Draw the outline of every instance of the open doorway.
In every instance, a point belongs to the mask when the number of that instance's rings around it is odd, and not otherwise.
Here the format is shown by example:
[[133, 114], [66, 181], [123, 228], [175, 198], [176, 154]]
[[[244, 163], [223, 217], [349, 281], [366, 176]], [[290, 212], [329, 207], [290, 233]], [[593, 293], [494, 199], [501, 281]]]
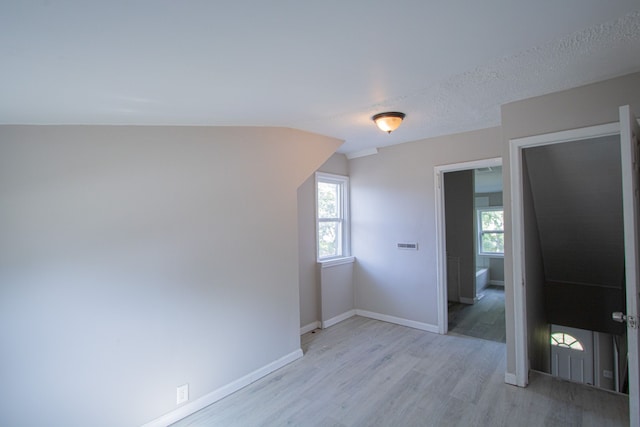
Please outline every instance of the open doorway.
[[[490, 204], [501, 204], [502, 200], [501, 157], [456, 164], [438, 166], [434, 169], [436, 186], [437, 254], [438, 276], [438, 333], [448, 334], [450, 311], [454, 320], [451, 325], [455, 328], [468, 330], [464, 335], [483, 335], [483, 331], [495, 332], [490, 323], [500, 320], [487, 321], [483, 324], [477, 320], [482, 314], [484, 305], [489, 306], [496, 295], [504, 317], [504, 292], [499, 285], [503, 284], [504, 266], [500, 277], [498, 267], [492, 278], [490, 271], [490, 260], [482, 259], [477, 252], [479, 228], [477, 207], [491, 208]], [[500, 170], [499, 191], [495, 188], [476, 191], [474, 183], [478, 170], [478, 181], [481, 185], [489, 176]], [[447, 219], [445, 209], [447, 191], [445, 181], [449, 182], [449, 195], [453, 205], [449, 207], [449, 212], [464, 213], [461, 215], [452, 215]], [[462, 306], [449, 305], [450, 300], [476, 309], [476, 313], [461, 310]], [[496, 341], [504, 341], [503, 332], [497, 332], [498, 337], [492, 337]], [[455, 249], [453, 240], [459, 235], [459, 247]], [[461, 183], [459, 188], [455, 188], [457, 181]], [[504, 319], [500, 325], [504, 329]], [[499, 192], [500, 196], [493, 194]]]
[[502, 166], [489, 166], [480, 168], [447, 172], [443, 174], [444, 192], [445, 239], [447, 260], [447, 291], [448, 331], [451, 333], [505, 343], [506, 339], [504, 291], [504, 231], [502, 189]]
[[[623, 306], [626, 312], [604, 313], [596, 303], [586, 311], [586, 315], [599, 321], [614, 320], [627, 323], [622, 334], [626, 336], [627, 348], [620, 351], [620, 355], [627, 358], [630, 425], [640, 425], [640, 366], [638, 356], [640, 345], [638, 318], [640, 279], [639, 267], [640, 241], [638, 230], [640, 223], [640, 201], [638, 197], [640, 182], [639, 156], [640, 127], [629, 106], [620, 107], [620, 122], [510, 140], [511, 200], [512, 257], [514, 324], [514, 336], [515, 374], [508, 374], [504, 377], [507, 382], [521, 386], [527, 386], [530, 360], [535, 359], [536, 345], [531, 344], [540, 339], [549, 343], [549, 324], [559, 321], [557, 316], [553, 322], [545, 320], [547, 327], [536, 327], [544, 324], [531, 319], [539, 315], [540, 300], [555, 302], [559, 300], [536, 290], [541, 282], [547, 288], [558, 285], [550, 282], [548, 272], [554, 269], [554, 265], [545, 265], [542, 241], [544, 237], [527, 223], [535, 216], [526, 217], [527, 204], [532, 204], [532, 198], [525, 193], [530, 186], [525, 181], [531, 177], [525, 169], [529, 165], [524, 160], [524, 151], [535, 147], [584, 141], [614, 136], [618, 143], [617, 157], [620, 167], [618, 185], [621, 189], [622, 203], [624, 294], [626, 302]], [[594, 285], [590, 282], [597, 277], [599, 263], [589, 262], [583, 272], [590, 279], [585, 282], [572, 278], [562, 285], [575, 286]], [[571, 348], [578, 339], [567, 330], [559, 331], [551, 329], [551, 339]], [[602, 276], [604, 286], [589, 291], [609, 293], [612, 287], [608, 282], [611, 278]], [[585, 303], [574, 298], [569, 306], [565, 304], [559, 312], [569, 309], [575, 310]], [[564, 247], [570, 250], [585, 249], [569, 241]], [[548, 230], [561, 233], [565, 231], [565, 227], [557, 225]], [[611, 209], [606, 203], [599, 202], [600, 210]], [[592, 173], [591, 169], [582, 167], [582, 175]], [[581, 233], [590, 233], [592, 228], [581, 227]], [[592, 198], [591, 203], [598, 207], [599, 198]], [[560, 292], [564, 286], [554, 288], [551, 292]], [[538, 235], [538, 239], [526, 236], [532, 233]], [[575, 265], [567, 270], [581, 271]], [[624, 374], [627, 369], [618, 369], [619, 374]], [[567, 184], [554, 182], [554, 186]], [[564, 162], [553, 166], [562, 167]], [[593, 310], [602, 312], [593, 315]], [[588, 245], [586, 250], [595, 246]], [[581, 208], [577, 212], [582, 215]], [[596, 328], [586, 328], [592, 331]]]
[[529, 255], [527, 264], [528, 326], [533, 332], [529, 341], [529, 357], [531, 369], [572, 381], [619, 392], [627, 391], [626, 348], [626, 327], [612, 320], [611, 313], [625, 310], [625, 289], [624, 236], [619, 135], [606, 135], [596, 137], [526, 148], [522, 150], [524, 240], [525, 250]]

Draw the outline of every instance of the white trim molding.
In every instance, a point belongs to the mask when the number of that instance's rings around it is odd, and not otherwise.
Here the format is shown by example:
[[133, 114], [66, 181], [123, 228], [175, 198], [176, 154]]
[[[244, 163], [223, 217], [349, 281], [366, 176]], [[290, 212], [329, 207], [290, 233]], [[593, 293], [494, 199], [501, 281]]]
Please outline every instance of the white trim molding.
[[322, 328], [325, 329], [330, 327], [338, 323], [343, 321], [356, 315], [356, 310], [350, 310], [346, 312], [334, 317], [322, 322]]
[[318, 261], [318, 264], [320, 264], [321, 268], [329, 268], [340, 265], [354, 263], [356, 257], [352, 256], [346, 256], [348, 257], [343, 257], [330, 259], [328, 260]]
[[505, 381], [509, 383], [524, 387], [528, 384], [528, 372], [529, 368], [528, 353], [528, 345], [526, 317], [526, 271], [524, 247], [524, 231], [523, 204], [522, 153], [523, 149], [533, 147], [611, 135], [619, 134], [620, 130], [619, 122], [601, 125], [513, 139], [509, 140], [509, 152], [511, 191], [511, 225], [512, 259], [512, 274], [515, 340], [514, 344], [515, 358], [515, 373], [509, 375], [515, 376], [509, 378], [515, 382], [508, 381], [505, 375]]
[[303, 353], [301, 349], [295, 351], [282, 357], [271, 363], [248, 374], [195, 400], [143, 425], [143, 427], [165, 427], [182, 419], [214, 403], [275, 371], [302, 357]]
[[360, 316], [395, 324], [434, 333], [438, 333], [438, 326], [406, 319], [396, 317], [387, 315], [364, 310], [360, 310], [356, 309], [355, 314]]
[[511, 385], [517, 386], [517, 379], [515, 374], [509, 373], [505, 373], [505, 375], [504, 382]]
[[434, 166], [435, 199], [436, 235], [436, 263], [437, 267], [436, 272], [438, 317], [437, 334], [447, 334], [448, 328], [447, 289], [446, 264], [447, 260], [446, 255], [446, 236], [444, 206], [444, 189], [443, 183], [444, 173], [449, 172], [482, 168], [502, 165], [502, 158], [499, 157], [453, 164]]
[[356, 158], [368, 156], [378, 154], [378, 149], [376, 148], [368, 148], [359, 151], [347, 153], [345, 156], [346, 156], [348, 160], [354, 159]]
[[321, 328], [321, 323], [320, 321], [316, 321], [301, 327], [300, 330], [300, 335], [303, 335], [316, 329]]

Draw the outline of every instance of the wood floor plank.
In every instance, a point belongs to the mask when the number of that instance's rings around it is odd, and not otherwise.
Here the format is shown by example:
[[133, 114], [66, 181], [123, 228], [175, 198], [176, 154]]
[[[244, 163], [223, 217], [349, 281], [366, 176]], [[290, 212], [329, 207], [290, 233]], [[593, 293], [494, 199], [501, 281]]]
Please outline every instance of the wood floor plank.
[[449, 303], [449, 331], [452, 333], [506, 343], [505, 307], [504, 298], [504, 288], [495, 286], [489, 286], [483, 290], [484, 297], [474, 304]]
[[175, 426], [221, 426], [228, 427], [279, 426], [283, 425], [333, 427], [378, 426], [585, 426], [628, 426], [628, 400], [625, 396], [560, 380], [532, 371], [528, 388], [518, 388], [504, 383], [506, 358], [505, 344], [451, 334], [444, 336], [357, 316], [326, 329], [306, 334], [301, 338], [304, 357], [175, 424]]

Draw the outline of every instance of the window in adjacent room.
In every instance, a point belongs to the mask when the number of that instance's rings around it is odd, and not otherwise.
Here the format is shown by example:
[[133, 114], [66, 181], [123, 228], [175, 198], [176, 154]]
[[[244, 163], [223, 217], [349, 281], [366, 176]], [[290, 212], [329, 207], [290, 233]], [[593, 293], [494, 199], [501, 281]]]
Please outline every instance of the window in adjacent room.
[[573, 350], [584, 351], [584, 347], [583, 346], [578, 339], [569, 334], [560, 332], [556, 332], [551, 335], [551, 342], [550, 340], [551, 345], [556, 346], [573, 349]]
[[480, 255], [498, 255], [502, 256], [504, 253], [504, 233], [503, 208], [483, 208], [478, 210], [478, 251]]
[[346, 257], [350, 255], [349, 238], [349, 178], [345, 176], [322, 173], [318, 172], [316, 176], [316, 202], [317, 256], [319, 261], [335, 258]]

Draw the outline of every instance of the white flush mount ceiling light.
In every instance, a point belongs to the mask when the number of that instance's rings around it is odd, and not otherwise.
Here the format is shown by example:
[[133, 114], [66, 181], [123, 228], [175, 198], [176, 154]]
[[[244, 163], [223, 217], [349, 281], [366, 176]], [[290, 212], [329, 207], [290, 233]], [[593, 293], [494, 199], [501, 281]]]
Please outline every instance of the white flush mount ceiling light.
[[405, 117], [405, 114], [400, 112], [384, 112], [372, 116], [372, 119], [376, 124], [380, 130], [390, 133], [398, 128], [402, 122]]

